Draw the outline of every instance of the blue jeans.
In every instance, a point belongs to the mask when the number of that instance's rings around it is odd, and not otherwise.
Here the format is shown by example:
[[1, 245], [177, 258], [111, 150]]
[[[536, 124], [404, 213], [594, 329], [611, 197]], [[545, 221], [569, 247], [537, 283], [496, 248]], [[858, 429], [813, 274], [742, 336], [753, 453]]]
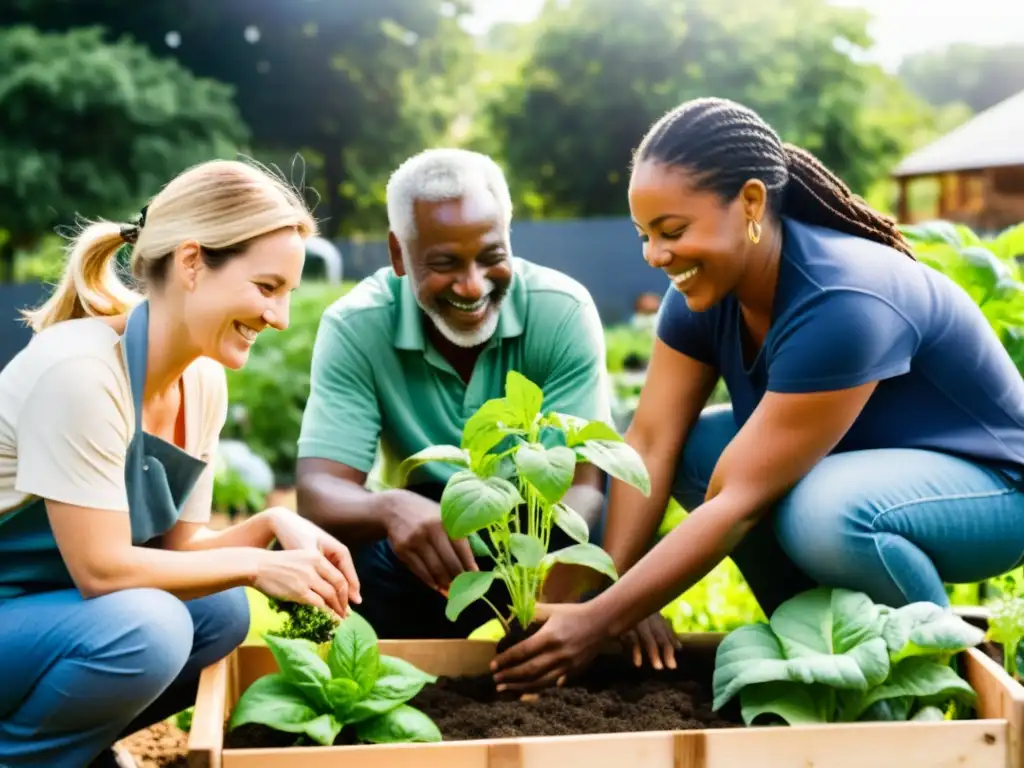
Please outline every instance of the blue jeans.
[[[929, 601], [946, 607], [949, 603], [944, 583], [969, 583], [996, 576], [1021, 564], [1024, 553], [1024, 495], [1021, 475], [941, 453], [914, 449], [879, 449], [832, 454], [824, 458], [770, 510], [731, 555], [767, 615], [790, 596], [819, 584], [866, 592], [874, 601], [896, 607], [913, 601]], [[693, 509], [702, 503], [715, 463], [738, 430], [729, 405], [707, 408], [687, 439], [672, 494], [685, 509]]]
[[130, 589], [87, 600], [76, 590], [61, 590], [0, 601], [0, 766], [47, 766], [53, 768], [82, 768], [122, 737], [161, 720], [194, 704], [199, 674], [204, 667], [226, 656], [245, 639], [249, 624], [249, 605], [243, 589], [239, 588], [186, 602], [157, 589]]

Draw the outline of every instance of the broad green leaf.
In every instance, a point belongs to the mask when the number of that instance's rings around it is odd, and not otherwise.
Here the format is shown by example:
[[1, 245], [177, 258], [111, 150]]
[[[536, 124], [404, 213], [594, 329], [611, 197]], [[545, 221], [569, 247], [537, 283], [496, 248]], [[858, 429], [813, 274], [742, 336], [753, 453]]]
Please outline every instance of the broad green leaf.
[[882, 623], [875, 605], [865, 594], [846, 590], [821, 587], [803, 592], [779, 606], [770, 619], [771, 627], [781, 643], [786, 659], [823, 654], [843, 654], [864, 642], [881, 636]]
[[339, 677], [328, 681], [325, 689], [334, 714], [340, 721], [345, 722], [347, 714], [356, 702], [364, 695], [356, 681], [347, 678]]
[[515, 462], [520, 476], [550, 505], [559, 502], [572, 484], [576, 465], [576, 454], [569, 448], [562, 446], [549, 448], [536, 444], [521, 445], [515, 454]]
[[461, 447], [470, 452], [475, 459], [486, 454], [506, 437], [503, 428], [515, 429], [524, 426], [519, 418], [515, 409], [506, 398], [495, 398], [485, 402], [467, 421], [463, 429]]
[[[864, 722], [872, 721], [895, 722], [902, 722], [907, 720], [913, 703], [913, 697], [894, 697], [878, 701], [862, 711], [856, 720]], [[860, 699], [864, 696], [859, 693], [852, 693], [849, 699], [848, 709], [856, 711], [860, 704]]]
[[445, 614], [449, 621], [455, 621], [465, 608], [485, 595], [490, 588], [495, 578], [494, 572], [486, 571], [463, 571], [451, 583], [449, 587]]
[[464, 467], [469, 467], [469, 453], [465, 450], [456, 446], [446, 445], [438, 445], [426, 448], [402, 461], [397, 470], [395, 477], [395, 487], [402, 488], [407, 485], [409, 475], [418, 467], [431, 462], [442, 462]]
[[551, 411], [542, 419], [542, 424], [560, 431], [565, 435], [567, 444], [571, 444], [570, 439], [589, 424], [587, 420], [570, 414], [566, 414], [555, 411]]
[[575, 447], [588, 441], [595, 440], [610, 442], [624, 442], [623, 436], [611, 426], [604, 422], [598, 421], [593, 421], [586, 424], [581, 430], [570, 436], [568, 443], [569, 447]]
[[888, 655], [884, 641], [880, 638], [874, 638], [857, 646], [843, 654], [829, 654], [809, 655], [788, 659], [789, 679], [805, 683], [822, 683], [839, 690], [849, 690], [866, 691], [880, 684], [887, 676], [890, 668]]
[[513, 370], [508, 372], [506, 378], [506, 388], [505, 397], [521, 419], [521, 426], [529, 428], [540, 413], [543, 401], [543, 393], [539, 386], [521, 374]]
[[304, 731], [312, 740], [323, 746], [332, 746], [343, 726], [333, 714], [324, 714], [307, 724]]
[[510, 533], [509, 538], [510, 550], [517, 563], [525, 568], [532, 569], [538, 568], [546, 553], [543, 542], [535, 537], [520, 533]]
[[229, 724], [229, 729], [252, 723], [261, 724], [285, 733], [304, 733], [317, 742], [326, 745], [331, 745], [342, 727], [332, 715], [320, 713], [310, 705], [308, 700], [281, 674], [271, 674], [258, 679], [244, 691], [232, 712]]
[[360, 741], [379, 744], [390, 743], [425, 742], [438, 742], [443, 739], [436, 724], [425, 713], [405, 704], [383, 715], [359, 723], [356, 727], [356, 736]]
[[828, 708], [829, 694], [826, 686], [813, 685], [809, 686], [791, 682], [775, 681], [746, 686], [740, 693], [741, 715], [745, 724], [752, 725], [757, 717], [764, 715], [774, 715], [790, 725], [812, 724], [830, 722], [830, 713]]
[[468, 539], [472, 554], [477, 557], [489, 557], [493, 558], [493, 554], [488, 546], [478, 532], [474, 532], [468, 536]]
[[351, 724], [382, 715], [400, 706], [418, 694], [426, 684], [436, 682], [436, 677], [420, 670], [408, 662], [396, 657], [383, 656], [381, 660], [381, 676], [376, 681], [369, 695], [354, 706], [345, 720], [346, 724]]
[[553, 508], [553, 519], [555, 524], [572, 539], [579, 543], [584, 544], [589, 542], [589, 527], [585, 519], [577, 512], [563, 503], [558, 503]]
[[997, 258], [989, 249], [979, 246], [968, 246], [960, 250], [961, 258], [970, 266], [971, 284], [982, 287], [986, 292], [993, 290], [998, 282], [1013, 277], [1008, 265]]
[[337, 678], [347, 678], [357, 682], [361, 695], [366, 695], [371, 689], [378, 675], [379, 653], [376, 635], [370, 624], [357, 613], [353, 612], [337, 626], [328, 655], [328, 662], [331, 674]]
[[574, 449], [578, 455], [614, 477], [638, 489], [646, 496], [650, 495], [650, 479], [647, 469], [638, 453], [625, 442], [615, 442], [607, 440], [589, 440]]
[[592, 544], [587, 543], [572, 545], [544, 556], [542, 563], [547, 566], [557, 563], [586, 566], [607, 576], [614, 581], [619, 578], [610, 555], [604, 550]]
[[460, 471], [450, 478], [442, 494], [441, 503], [442, 522], [447, 533], [453, 539], [462, 539], [493, 524], [504, 523], [509, 513], [523, 502], [518, 490], [512, 483], [499, 477], [481, 478], [468, 471]]
[[1009, 262], [1024, 255], [1024, 222], [1006, 229], [989, 243], [989, 247], [996, 256], [1004, 261]]
[[788, 667], [779, 642], [769, 626], [763, 623], [742, 625], [725, 636], [716, 651], [716, 661], [713, 676], [714, 710], [719, 710], [737, 694], [748, 686], [762, 683], [787, 681], [789, 676]]
[[939, 654], [949, 655], [979, 644], [984, 638], [985, 632], [969, 623], [949, 610], [931, 602], [923, 601], [909, 604], [892, 611], [886, 616], [882, 634], [894, 664], [908, 657]]
[[855, 713], [851, 713], [855, 719], [864, 711], [881, 701], [911, 697], [922, 705], [932, 705], [954, 698], [969, 704], [974, 702], [976, 695], [971, 686], [948, 665], [923, 657], [911, 657], [893, 666], [891, 676], [883, 684], [867, 692]]
[[265, 633], [264, 638], [283, 675], [320, 713], [332, 710], [324, 687], [332, 676], [330, 668], [319, 654], [317, 645], [308, 640], [286, 638]]

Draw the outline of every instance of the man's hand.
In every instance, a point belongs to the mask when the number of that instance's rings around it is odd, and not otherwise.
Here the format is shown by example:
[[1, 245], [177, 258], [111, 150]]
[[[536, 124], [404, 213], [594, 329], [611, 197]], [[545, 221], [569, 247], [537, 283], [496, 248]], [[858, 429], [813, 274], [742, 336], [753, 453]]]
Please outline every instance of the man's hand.
[[644, 650], [652, 666], [659, 670], [665, 668], [676, 669], [675, 650], [681, 649], [681, 643], [669, 623], [659, 611], [640, 622], [635, 628], [628, 631], [621, 636], [622, 641], [628, 650], [631, 650], [634, 664], [637, 668], [643, 665]]
[[440, 507], [437, 503], [411, 492], [397, 490], [390, 512], [387, 517], [387, 537], [396, 555], [421, 581], [439, 592], [446, 592], [453, 579], [464, 571], [478, 571], [468, 540], [450, 540], [441, 523]]

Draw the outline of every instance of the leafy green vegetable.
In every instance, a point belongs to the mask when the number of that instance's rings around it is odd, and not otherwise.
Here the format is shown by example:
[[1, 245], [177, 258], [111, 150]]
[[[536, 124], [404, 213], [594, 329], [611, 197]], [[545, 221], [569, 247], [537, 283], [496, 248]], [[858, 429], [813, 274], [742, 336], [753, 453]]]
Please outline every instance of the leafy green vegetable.
[[317, 644], [309, 640], [288, 638], [267, 634], [265, 639], [278, 664], [279, 672], [259, 679], [244, 692], [232, 712], [229, 730], [248, 723], [259, 723], [283, 732], [303, 734], [314, 742], [326, 746], [333, 744], [344, 727], [354, 727], [357, 740], [374, 743], [409, 741], [441, 741], [441, 735], [436, 726], [426, 715], [407, 704], [427, 684], [437, 679], [401, 659], [380, 654], [376, 635], [370, 625], [357, 614], [353, 613], [339, 624], [324, 660]]
[[822, 587], [804, 592], [779, 606], [768, 622], [745, 625], [728, 634], [718, 648], [713, 683], [716, 711], [739, 694], [743, 719], [748, 725], [761, 715], [791, 724], [871, 720], [906, 720], [913, 713], [927, 719], [935, 713], [919, 713], [952, 700], [973, 704], [975, 691], [949, 666], [953, 655], [982, 641], [984, 633], [945, 609], [930, 603], [913, 603], [897, 609], [876, 605], [863, 593]]
[[[503, 581], [510, 592], [512, 613], [525, 629], [532, 622], [544, 572], [555, 561], [589, 566], [614, 580], [618, 577], [610, 557], [602, 549], [588, 543], [589, 531], [585, 520], [562, 501], [571, 486], [578, 463], [588, 461], [649, 495], [651, 481], [641, 458], [610, 425], [552, 411], [543, 413], [543, 391], [523, 375], [511, 370], [506, 377], [505, 396], [487, 401], [467, 420], [460, 446], [432, 446], [405, 460], [397, 474], [400, 478], [427, 461], [447, 461], [464, 467], [451, 476], [441, 496], [442, 523], [452, 539], [469, 538], [475, 554], [494, 558], [494, 572], [461, 573], [449, 586], [446, 616], [453, 622], [467, 606], [484, 597], [496, 579]], [[549, 552], [551, 531], [556, 525], [577, 543], [557, 552]], [[525, 523], [520, 518], [520, 508], [525, 505]], [[505, 621], [502, 612], [492, 605], [500, 620]]]
[[[1021, 680], [1020, 661], [1021, 641], [1024, 640], [1024, 598], [1017, 587], [1016, 580], [1011, 572], [992, 580], [1000, 594], [987, 603], [989, 614], [987, 640], [1001, 644], [1003, 652], [1003, 663], [1006, 673], [1017, 680]], [[1024, 226], [1020, 230], [1024, 236]]]

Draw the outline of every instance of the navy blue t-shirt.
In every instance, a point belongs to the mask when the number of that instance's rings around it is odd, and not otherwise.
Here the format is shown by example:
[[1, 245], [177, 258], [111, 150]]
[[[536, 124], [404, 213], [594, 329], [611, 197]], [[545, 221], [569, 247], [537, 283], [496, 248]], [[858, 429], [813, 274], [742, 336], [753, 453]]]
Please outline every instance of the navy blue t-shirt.
[[940, 273], [882, 244], [784, 218], [782, 255], [771, 326], [763, 346], [749, 368], [744, 365], [740, 307], [732, 294], [706, 312], [692, 312], [674, 287], [667, 292], [658, 321], [658, 337], [674, 349], [718, 369], [728, 388], [738, 426], [744, 424], [766, 392], [802, 393], [850, 388], [874, 380], [881, 381], [860, 415], [833, 452], [881, 448], [913, 448], [937, 450], [978, 460], [1024, 468], [1024, 381], [976, 304], [958, 285]]

